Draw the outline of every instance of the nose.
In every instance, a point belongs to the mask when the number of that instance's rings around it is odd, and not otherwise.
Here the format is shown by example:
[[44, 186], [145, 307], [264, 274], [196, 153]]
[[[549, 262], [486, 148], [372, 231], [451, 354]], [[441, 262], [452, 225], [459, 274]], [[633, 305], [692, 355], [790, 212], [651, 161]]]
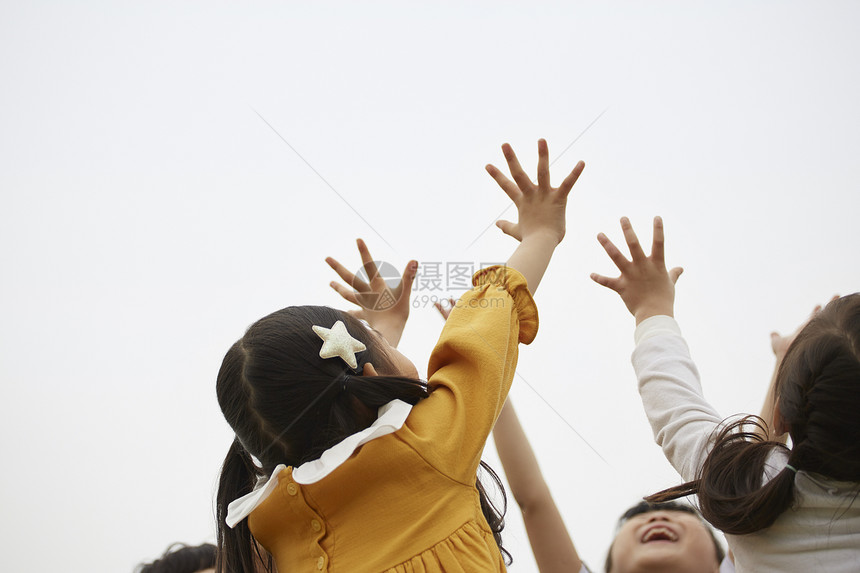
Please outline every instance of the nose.
[[662, 521], [672, 521], [669, 516], [667, 512], [659, 511], [650, 512], [647, 521], [647, 523]]

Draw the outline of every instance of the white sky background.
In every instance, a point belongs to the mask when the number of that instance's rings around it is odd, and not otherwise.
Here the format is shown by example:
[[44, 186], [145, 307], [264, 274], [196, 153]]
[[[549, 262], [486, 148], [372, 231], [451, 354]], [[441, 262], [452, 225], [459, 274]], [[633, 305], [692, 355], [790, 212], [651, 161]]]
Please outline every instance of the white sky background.
[[[218, 472], [232, 436], [215, 401], [214, 381], [223, 353], [252, 321], [291, 303], [344, 306], [327, 284], [335, 277], [322, 260], [330, 255], [357, 269], [354, 237], [365, 237], [374, 255], [402, 267], [406, 261], [502, 261], [515, 244], [494, 228], [467, 247], [510, 201], [482, 169], [487, 162], [504, 165], [499, 145], [508, 140], [534, 175], [537, 138], [547, 138], [552, 159], [605, 109], [605, 113], [552, 168], [558, 182], [580, 158], [588, 164], [569, 205], [568, 232], [537, 295], [542, 322], [537, 342], [523, 351], [512, 396], [580, 554], [599, 569], [619, 514], [640, 496], [679, 482], [654, 442], [642, 412], [630, 363], [633, 321], [617, 296], [590, 282], [589, 272], [614, 273], [595, 236], [600, 230], [620, 239], [617, 218], [627, 214], [649, 242], [651, 216], [665, 217], [668, 263], [683, 266], [676, 312], [702, 373], [707, 395], [724, 415], [759, 410], [772, 365], [768, 333], [793, 329], [819, 301], [857, 290], [860, 35], [856, 35], [860, 6], [849, 2], [597, 3], [348, 3], [3, 3], [0, 7], [0, 269], [0, 381], [2, 570], [127, 571], [175, 541], [213, 540], [213, 499]], [[423, 370], [442, 324], [431, 307], [415, 309], [400, 347]], [[512, 506], [506, 538], [518, 572], [535, 572], [517, 510]], [[257, 116], [256, 109], [373, 227], [367, 225]], [[537, 396], [536, 391], [603, 456], [604, 462]]]

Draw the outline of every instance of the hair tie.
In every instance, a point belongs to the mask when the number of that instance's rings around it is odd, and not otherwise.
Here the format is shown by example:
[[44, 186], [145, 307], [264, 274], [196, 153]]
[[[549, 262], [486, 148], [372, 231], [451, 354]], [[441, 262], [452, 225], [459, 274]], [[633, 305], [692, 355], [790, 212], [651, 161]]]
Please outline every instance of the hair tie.
[[792, 471], [796, 474], [797, 474], [798, 470], [793, 466], [789, 464], [786, 464], [786, 468]]
[[347, 373], [344, 373], [341, 377], [341, 391], [347, 391], [347, 382], [350, 378], [351, 380], [351, 375]]

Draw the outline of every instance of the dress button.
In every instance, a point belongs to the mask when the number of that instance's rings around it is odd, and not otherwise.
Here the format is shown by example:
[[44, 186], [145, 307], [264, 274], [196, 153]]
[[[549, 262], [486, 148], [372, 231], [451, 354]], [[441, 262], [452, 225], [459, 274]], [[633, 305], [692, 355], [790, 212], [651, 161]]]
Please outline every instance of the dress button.
[[319, 532], [321, 529], [321, 525], [319, 521], [315, 519], [311, 521], [311, 525], [314, 531]]
[[317, 568], [320, 570], [322, 570], [325, 564], [325, 560], [324, 557], [319, 557], [317, 561]]
[[287, 490], [290, 495], [296, 495], [298, 491], [298, 489], [297, 485], [293, 483], [289, 483], [287, 487]]

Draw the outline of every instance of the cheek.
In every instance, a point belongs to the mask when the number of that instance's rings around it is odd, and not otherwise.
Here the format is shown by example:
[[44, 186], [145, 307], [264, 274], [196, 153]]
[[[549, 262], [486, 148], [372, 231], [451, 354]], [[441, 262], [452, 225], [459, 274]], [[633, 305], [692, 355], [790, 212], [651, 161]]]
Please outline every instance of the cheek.
[[689, 537], [689, 545], [690, 553], [698, 557], [702, 563], [712, 564], [717, 562], [717, 556], [713, 541], [710, 535], [707, 531], [701, 530], [701, 526], [699, 526], [699, 531]]
[[624, 571], [631, 558], [632, 553], [635, 548], [633, 544], [632, 534], [622, 528], [617, 535], [612, 544], [609, 550], [612, 560], [612, 568], [613, 572]]

